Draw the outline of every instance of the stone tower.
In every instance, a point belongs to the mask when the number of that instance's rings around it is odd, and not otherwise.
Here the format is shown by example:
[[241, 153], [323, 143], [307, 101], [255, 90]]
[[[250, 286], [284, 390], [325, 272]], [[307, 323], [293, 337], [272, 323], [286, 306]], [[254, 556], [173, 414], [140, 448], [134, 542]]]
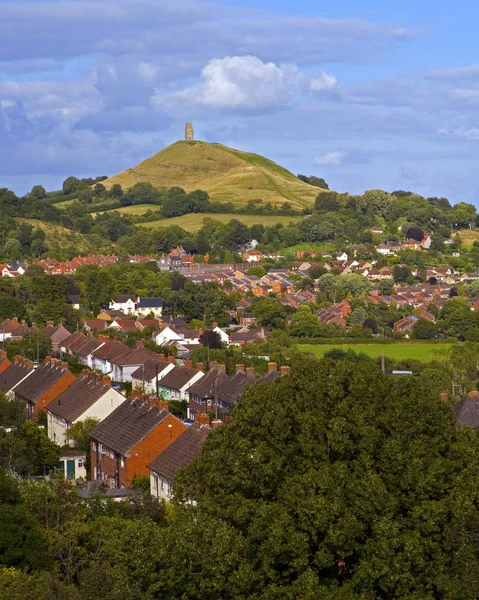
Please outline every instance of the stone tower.
[[194, 139], [194, 132], [192, 123], [188, 122], [185, 126], [185, 141], [193, 141]]

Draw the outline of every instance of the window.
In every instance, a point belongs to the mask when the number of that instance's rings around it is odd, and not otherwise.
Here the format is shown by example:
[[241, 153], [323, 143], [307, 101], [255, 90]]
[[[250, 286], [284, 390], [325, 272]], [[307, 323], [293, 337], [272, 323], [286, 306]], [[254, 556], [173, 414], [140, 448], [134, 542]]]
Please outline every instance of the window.
[[153, 491], [154, 491], [156, 495], [158, 491], [158, 476], [153, 474]]
[[120, 467], [123, 468], [125, 467], [125, 460], [123, 456], [121, 456], [120, 459]]
[[83, 468], [83, 459], [79, 459], [78, 462], [78, 468]]

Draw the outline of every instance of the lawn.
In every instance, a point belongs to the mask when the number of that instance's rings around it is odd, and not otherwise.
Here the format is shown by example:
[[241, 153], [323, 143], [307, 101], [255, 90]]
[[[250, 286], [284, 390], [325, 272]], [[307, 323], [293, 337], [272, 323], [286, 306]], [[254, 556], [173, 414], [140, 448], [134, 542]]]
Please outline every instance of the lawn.
[[400, 360], [413, 359], [423, 362], [430, 362], [436, 359], [443, 359], [448, 351], [451, 347], [451, 343], [437, 343], [399, 342], [396, 344], [355, 344], [333, 345], [335, 344], [298, 345], [298, 349], [303, 352], [312, 353], [319, 358], [323, 357], [325, 353], [333, 348], [338, 348], [344, 350], [352, 349], [357, 353], [364, 353], [373, 358], [379, 357], [383, 351], [385, 357], [400, 361]]
[[271, 226], [280, 223], [286, 225], [291, 222], [298, 222], [303, 217], [279, 216], [251, 215], [246, 215], [230, 213], [210, 213], [198, 213], [196, 214], [189, 214], [178, 217], [157, 220], [145, 223], [138, 223], [138, 226], [149, 228], [168, 227], [168, 226], [177, 225], [188, 231], [194, 232], [199, 230], [203, 225], [203, 219], [208, 218], [225, 223], [233, 219], [237, 219], [248, 226], [256, 224], [262, 224], [266, 226]]
[[328, 243], [311, 243], [307, 242], [294, 245], [281, 250], [282, 255], [292, 254], [296, 254], [296, 252], [304, 250], [304, 251], [323, 252], [329, 252], [335, 250], [335, 245]]

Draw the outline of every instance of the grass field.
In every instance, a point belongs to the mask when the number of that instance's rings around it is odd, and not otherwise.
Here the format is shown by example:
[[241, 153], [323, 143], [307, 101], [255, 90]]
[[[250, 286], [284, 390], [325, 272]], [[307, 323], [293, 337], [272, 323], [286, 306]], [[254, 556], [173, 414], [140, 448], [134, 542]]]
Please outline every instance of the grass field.
[[25, 222], [30, 224], [34, 227], [42, 229], [46, 233], [46, 238], [45, 242], [49, 252], [58, 251], [70, 250], [69, 254], [73, 255], [82, 253], [97, 253], [103, 251], [111, 246], [110, 240], [105, 240], [105, 248], [98, 248], [89, 241], [86, 237], [79, 233], [74, 232], [61, 226], [35, 219], [17, 218], [16, 220], [20, 222]]
[[262, 224], [266, 226], [270, 226], [279, 223], [287, 224], [291, 222], [298, 222], [302, 217], [251, 215], [243, 215], [231, 213], [224, 214], [220, 213], [216, 214], [212, 213], [198, 213], [196, 214], [190, 214], [167, 219], [162, 219], [150, 222], [142, 223], [138, 223], [139, 226], [151, 229], [153, 228], [177, 225], [188, 231], [194, 232], [199, 230], [203, 225], [203, 219], [208, 218], [225, 223], [229, 222], [232, 219], [237, 219], [248, 226], [256, 224]]
[[323, 357], [325, 353], [333, 348], [338, 348], [346, 351], [351, 349], [358, 353], [364, 353], [373, 358], [379, 357], [383, 351], [385, 357], [400, 361], [408, 359], [414, 359], [426, 363], [435, 360], [440, 360], [444, 358], [447, 352], [452, 346], [448, 343], [427, 343], [401, 342], [396, 344], [371, 344], [331, 345], [327, 344], [307, 345], [298, 345], [298, 349], [303, 352], [312, 353], [319, 358]]
[[62, 201], [54, 203], [54, 206], [57, 208], [62, 209], [66, 208], [74, 203], [78, 201], [79, 200], [75, 198], [75, 199], [62, 200]]
[[281, 250], [281, 255], [292, 254], [297, 254], [295, 253], [302, 250], [309, 251], [314, 251], [318, 252], [333, 251], [335, 248], [333, 244], [323, 243], [301, 243]]
[[244, 205], [251, 200], [255, 201], [259, 199], [264, 203], [271, 203], [279, 207], [286, 201], [296, 208], [312, 207], [319, 189], [301, 181], [291, 172], [270, 160], [260, 155], [235, 150], [219, 144], [194, 141], [192, 142], [176, 142], [136, 166], [121, 173], [103, 182], [108, 189], [115, 183], [121, 184], [124, 190], [139, 182], [149, 182], [156, 187], [161, 188], [180, 186], [188, 193], [200, 188], [208, 193], [212, 201], [231, 202], [237, 205]]
[[479, 230], [475, 230], [463, 229], [458, 232], [459, 238], [460, 236], [461, 241], [466, 248], [466, 249], [471, 248], [474, 242], [479, 240]]

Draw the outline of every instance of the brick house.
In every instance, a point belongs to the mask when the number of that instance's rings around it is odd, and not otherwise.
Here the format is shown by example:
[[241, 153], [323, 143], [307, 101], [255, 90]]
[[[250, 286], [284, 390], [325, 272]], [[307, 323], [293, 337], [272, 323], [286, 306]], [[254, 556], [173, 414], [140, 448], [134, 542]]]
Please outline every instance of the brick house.
[[175, 400], [180, 401], [189, 399], [188, 392], [189, 388], [202, 378], [205, 374], [200, 370], [194, 369], [189, 366], [176, 366], [159, 381], [159, 396], [166, 400]]
[[27, 413], [27, 418], [31, 420], [37, 420], [39, 412], [46, 409], [50, 403], [69, 387], [76, 379], [74, 375], [68, 370], [68, 365], [54, 358], [47, 357], [42, 365], [36, 369], [33, 373], [18, 384], [14, 391], [15, 399], [22, 400], [26, 403]]
[[113, 360], [130, 353], [131, 349], [120, 341], [114, 339], [108, 341], [92, 352], [92, 368], [99, 370], [106, 375], [111, 372], [113, 367], [112, 362]]
[[[14, 396], [13, 392], [15, 387], [34, 372], [33, 363], [27, 359], [20, 357], [16, 357], [13, 363], [12, 363], [0, 373], [0, 393], [4, 393], [9, 400]], [[0, 365], [7, 364], [5, 358]]]
[[114, 488], [123, 488], [128, 486], [133, 476], [139, 475], [149, 476], [148, 464], [170, 444], [176, 440], [186, 429], [186, 425], [166, 410], [167, 403], [158, 403], [160, 407], [135, 399], [128, 399], [93, 429], [90, 435], [91, 451], [91, 478], [98, 481], [103, 480], [107, 482]]

